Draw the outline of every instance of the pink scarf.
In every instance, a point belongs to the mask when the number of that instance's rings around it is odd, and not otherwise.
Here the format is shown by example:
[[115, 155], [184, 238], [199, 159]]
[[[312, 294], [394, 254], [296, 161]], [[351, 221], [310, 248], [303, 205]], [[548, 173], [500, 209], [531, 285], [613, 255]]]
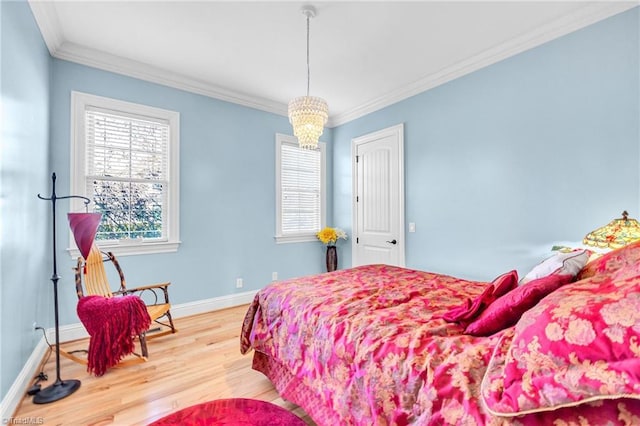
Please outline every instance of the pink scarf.
[[149, 328], [151, 321], [144, 302], [138, 296], [130, 295], [119, 297], [107, 297], [92, 295], [80, 299], [77, 306], [78, 316], [90, 335], [90, 339], [87, 370], [97, 376], [103, 375], [107, 369], [115, 365], [127, 355], [134, 351], [134, 337], [145, 331]]

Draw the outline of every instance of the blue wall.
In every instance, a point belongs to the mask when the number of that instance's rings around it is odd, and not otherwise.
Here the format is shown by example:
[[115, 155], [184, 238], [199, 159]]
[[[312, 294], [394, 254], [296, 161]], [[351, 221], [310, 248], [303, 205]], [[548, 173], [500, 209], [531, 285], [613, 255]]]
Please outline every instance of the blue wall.
[[[287, 118], [211, 98], [68, 62], [53, 59], [51, 132], [52, 142], [52, 161], [58, 173], [61, 188], [69, 188], [70, 118], [70, 91], [79, 91], [180, 112], [180, 162], [180, 216], [182, 244], [177, 253], [119, 257], [129, 286], [171, 281], [171, 300], [175, 305], [262, 288], [271, 281], [272, 272], [277, 271], [280, 279], [323, 272], [323, 246], [318, 242], [291, 244], [276, 244], [274, 240], [275, 230], [275, 133], [292, 133]], [[77, 301], [74, 291], [69, 288], [60, 294], [63, 324], [78, 323], [75, 311]], [[61, 267], [67, 287], [71, 287], [73, 280], [71, 268], [76, 263], [60, 248]], [[60, 215], [58, 226], [66, 231], [68, 227], [64, 215]], [[328, 174], [331, 174], [331, 145], [328, 144]], [[236, 280], [243, 277], [245, 287], [236, 290]], [[333, 132], [327, 128], [322, 140], [330, 140]], [[326, 196], [331, 200], [331, 190]]]
[[522, 274], [545, 255], [556, 241], [580, 241], [585, 234], [617, 217], [626, 209], [635, 217], [640, 217], [639, 189], [640, 45], [639, 7], [510, 58], [334, 129], [334, 218], [337, 225], [351, 231], [351, 138], [400, 123], [405, 123], [406, 223], [416, 222], [416, 233], [406, 233], [406, 265], [410, 267], [465, 277], [488, 280], [505, 271], [515, 268]]
[[1, 133], [0, 138], [0, 371], [0, 395], [4, 396], [15, 379], [41, 336], [33, 331], [33, 321], [50, 328], [53, 324], [51, 270], [50, 203], [38, 200], [37, 193], [50, 194], [49, 132], [50, 57], [27, 3], [0, 1], [0, 37], [1, 41], [0, 88]]

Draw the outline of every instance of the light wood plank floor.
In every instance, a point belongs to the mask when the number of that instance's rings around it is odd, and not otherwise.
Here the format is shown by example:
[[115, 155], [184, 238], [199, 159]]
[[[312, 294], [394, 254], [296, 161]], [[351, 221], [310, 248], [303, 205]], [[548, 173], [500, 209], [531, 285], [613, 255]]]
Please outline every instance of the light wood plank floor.
[[[14, 416], [16, 418], [41, 418], [45, 425], [143, 425], [188, 406], [216, 399], [238, 397], [265, 400], [285, 408], [302, 418], [310, 425], [315, 425], [302, 409], [280, 397], [269, 380], [264, 375], [251, 369], [252, 354], [240, 355], [239, 338], [243, 318], [248, 305], [177, 319], [176, 326], [180, 331], [176, 334], [157, 338], [148, 342], [149, 360], [145, 363], [110, 369], [103, 377], [95, 377], [88, 374], [85, 366], [61, 357], [61, 379], [81, 379], [82, 385], [74, 394], [53, 403], [41, 405], [34, 404], [30, 397], [25, 397]], [[55, 353], [43, 367], [50, 380], [42, 382], [43, 388], [55, 381]], [[87, 349], [88, 340], [62, 344], [66, 350]]]

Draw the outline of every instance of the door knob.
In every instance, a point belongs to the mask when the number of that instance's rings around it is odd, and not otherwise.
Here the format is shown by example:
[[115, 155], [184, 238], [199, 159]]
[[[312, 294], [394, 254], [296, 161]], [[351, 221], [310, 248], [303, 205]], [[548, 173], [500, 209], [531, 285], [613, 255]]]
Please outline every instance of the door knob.
[[397, 240], [395, 239], [391, 240], [393, 241], [386, 241], [386, 242], [394, 245], [397, 244]]

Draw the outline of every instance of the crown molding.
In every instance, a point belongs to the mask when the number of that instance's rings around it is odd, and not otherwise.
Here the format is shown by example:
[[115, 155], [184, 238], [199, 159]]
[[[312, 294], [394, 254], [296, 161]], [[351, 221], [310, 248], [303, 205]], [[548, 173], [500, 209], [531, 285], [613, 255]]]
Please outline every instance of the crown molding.
[[171, 72], [151, 65], [81, 46], [74, 43], [65, 42], [58, 48], [53, 56], [60, 59], [128, 76], [197, 94], [272, 113], [287, 116], [287, 105], [267, 99], [235, 91], [176, 73]]
[[630, 2], [617, 2], [594, 4], [584, 7], [577, 12], [552, 22], [537, 29], [481, 53], [423, 78], [351, 110], [331, 117], [331, 127], [341, 125], [386, 107], [453, 80], [550, 41], [595, 23], [599, 21], [628, 10], [639, 5], [638, 1]]
[[153, 66], [65, 41], [62, 30], [53, 1], [45, 1], [27, 0], [48, 49], [52, 57], [135, 78], [190, 92], [279, 115], [287, 116], [287, 105], [267, 99], [254, 96], [230, 90], [194, 79]]
[[49, 2], [29, 0], [28, 2], [40, 31], [51, 56], [55, 56], [55, 54], [64, 41], [64, 37], [62, 31], [53, 2]]
[[[49, 52], [53, 57], [171, 87], [287, 117], [287, 105], [275, 101], [238, 92], [161, 69], [157, 67], [92, 49], [65, 41], [57, 16], [54, 2], [29, 0], [29, 4]], [[588, 5], [576, 12], [479, 54], [441, 70], [350, 110], [330, 117], [327, 124], [329, 128], [341, 125], [443, 84], [577, 30], [637, 6], [640, 0], [624, 2], [605, 2]]]
[[286, 116], [287, 112], [287, 106], [277, 102], [266, 99], [230, 90], [176, 73], [143, 63], [82, 46], [73, 43], [65, 42], [55, 52], [54, 57], [111, 72], [206, 96], [260, 110]]

